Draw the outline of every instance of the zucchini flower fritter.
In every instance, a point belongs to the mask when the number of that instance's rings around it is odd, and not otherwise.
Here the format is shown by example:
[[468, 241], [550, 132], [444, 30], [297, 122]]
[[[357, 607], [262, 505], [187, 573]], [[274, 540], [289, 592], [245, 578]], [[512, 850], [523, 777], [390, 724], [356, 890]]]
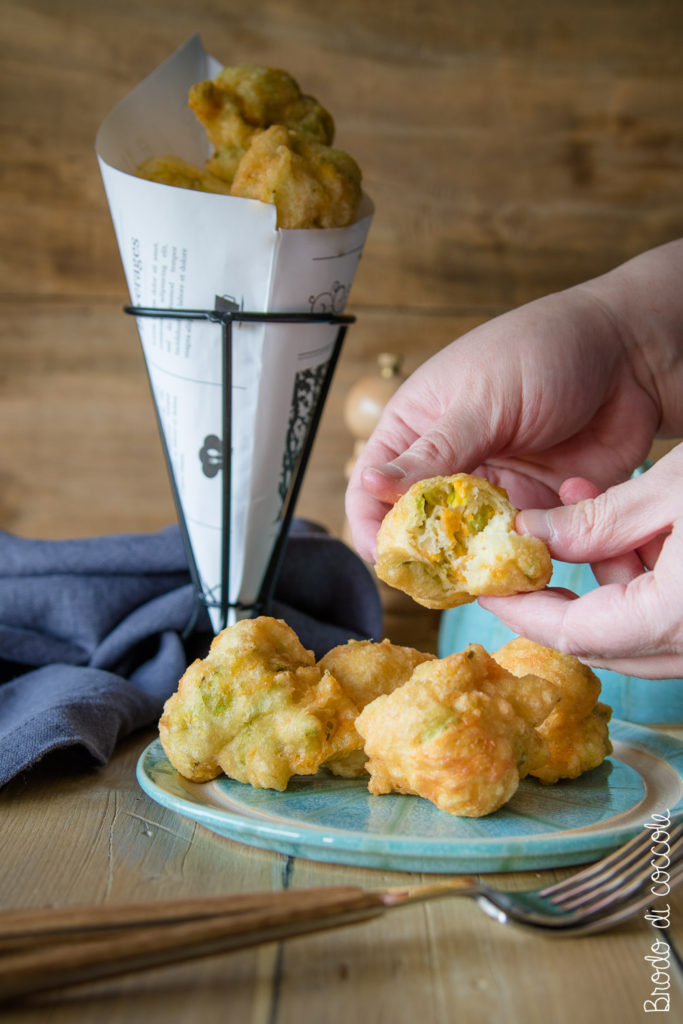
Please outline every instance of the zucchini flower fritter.
[[224, 147], [247, 148], [254, 134], [275, 124], [284, 126], [321, 143], [330, 144], [334, 136], [334, 122], [332, 116], [315, 98], [303, 94], [294, 78], [285, 70], [249, 65], [223, 67], [214, 79], [197, 83], [190, 89], [188, 102], [196, 117], [205, 128], [210, 142], [218, 150]]
[[174, 156], [154, 157], [141, 164], [136, 173], [141, 177], [164, 184], [249, 198], [276, 205], [278, 228], [323, 228], [347, 226], [355, 220], [361, 196], [361, 171], [350, 155], [331, 146], [334, 136], [334, 122], [328, 111], [313, 97], [303, 94], [291, 74], [279, 69], [246, 65], [223, 68], [214, 79], [196, 83], [190, 90], [188, 103], [205, 130], [214, 150], [203, 169]]
[[576, 658], [542, 646], [519, 636], [495, 652], [493, 658], [506, 670], [517, 677], [532, 673], [555, 684], [561, 692], [561, 699], [538, 729], [548, 745], [549, 757], [546, 763], [530, 772], [542, 782], [554, 783], [561, 779], [573, 779], [601, 764], [612, 751], [608, 728], [612, 710], [609, 706], [598, 701], [601, 689], [600, 680], [594, 672]]
[[[361, 173], [355, 161], [346, 153], [300, 135], [282, 126], [274, 125], [253, 138], [249, 147], [240, 161], [232, 181], [231, 194], [274, 204], [277, 209], [277, 226], [283, 228], [328, 228], [348, 225], [354, 220], [361, 195]], [[210, 160], [206, 166], [217, 176], [221, 169], [217, 160]]]
[[161, 743], [170, 761], [179, 773], [191, 781], [206, 782], [222, 774], [257, 787], [284, 790], [293, 774], [314, 775], [324, 761], [350, 753], [360, 745], [354, 726], [356, 707], [333, 677], [316, 666], [313, 652], [304, 649], [293, 630], [282, 621], [267, 617], [242, 620], [215, 636], [207, 657], [190, 665], [180, 681], [178, 689], [167, 701], [159, 725]]
[[380, 579], [411, 596], [415, 601], [429, 608], [444, 609], [471, 602], [479, 595], [503, 596], [544, 588], [552, 575], [552, 562], [546, 545], [539, 539], [518, 534], [514, 527], [516, 510], [510, 503], [505, 490], [480, 477], [462, 473], [419, 481], [401, 496], [385, 517], [378, 532], [376, 572]]
[[172, 155], [168, 155], [160, 157], [152, 157], [143, 162], [137, 169], [136, 173], [139, 177], [162, 184], [212, 193], [230, 194], [230, 185], [211, 172]]
[[[332, 649], [317, 664], [322, 671], [329, 671], [360, 711], [380, 695], [390, 693], [409, 679], [415, 667], [423, 662], [434, 659], [435, 655], [421, 652], [412, 648], [392, 644], [387, 638], [380, 642], [351, 640]], [[336, 775], [346, 777], [361, 777], [366, 774], [365, 767], [367, 757], [362, 748], [362, 739], [358, 736], [358, 750], [349, 755], [332, 759], [324, 765]]]
[[371, 794], [381, 794], [393, 791], [422, 796], [443, 810], [459, 816], [479, 817], [496, 811], [513, 796], [522, 778], [544, 763], [548, 751], [534, 725], [543, 721], [558, 698], [557, 688], [533, 675], [518, 681], [499, 667], [480, 645], [472, 644], [462, 653], [418, 665], [407, 683], [367, 705], [356, 721], [356, 727], [364, 741]]

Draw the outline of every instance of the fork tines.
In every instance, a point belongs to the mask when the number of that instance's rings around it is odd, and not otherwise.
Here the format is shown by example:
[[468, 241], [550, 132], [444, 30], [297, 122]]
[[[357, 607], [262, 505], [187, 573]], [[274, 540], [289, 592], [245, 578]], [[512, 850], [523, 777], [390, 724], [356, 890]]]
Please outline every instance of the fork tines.
[[[592, 911], [598, 912], [605, 903], [627, 898], [655, 879], [663, 877], [678, 865], [683, 857], [683, 822], [668, 830], [661, 829], [668, 837], [663, 841], [654, 842], [651, 830], [637, 834], [631, 841], [600, 861], [558, 883], [544, 889], [539, 894], [565, 910], [582, 907], [585, 912], [589, 903]], [[678, 869], [675, 873], [676, 879], [681, 874]]]

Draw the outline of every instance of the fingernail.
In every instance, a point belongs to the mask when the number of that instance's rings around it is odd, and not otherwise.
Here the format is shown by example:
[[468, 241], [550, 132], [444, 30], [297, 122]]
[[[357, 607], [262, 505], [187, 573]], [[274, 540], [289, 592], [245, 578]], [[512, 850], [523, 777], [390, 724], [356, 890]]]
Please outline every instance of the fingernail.
[[554, 534], [549, 514], [546, 510], [528, 509], [520, 512], [516, 518], [515, 526], [518, 533], [531, 535], [546, 542], [550, 541]]
[[377, 473], [388, 478], [395, 479], [400, 479], [406, 476], [406, 472], [399, 466], [393, 463], [388, 463], [380, 466], [368, 466], [367, 469]]

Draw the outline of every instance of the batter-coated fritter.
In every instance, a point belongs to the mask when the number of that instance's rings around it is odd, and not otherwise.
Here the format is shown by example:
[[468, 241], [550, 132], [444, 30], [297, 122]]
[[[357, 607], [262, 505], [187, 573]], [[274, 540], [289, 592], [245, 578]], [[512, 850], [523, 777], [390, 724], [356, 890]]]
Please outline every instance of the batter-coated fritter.
[[430, 478], [414, 484], [396, 503], [385, 517], [378, 533], [376, 570], [378, 577], [427, 607], [441, 609], [468, 603], [480, 595], [503, 596], [544, 588], [551, 576], [552, 564], [547, 547], [537, 538], [517, 534], [514, 525], [517, 510], [508, 501], [506, 492], [483, 478], [466, 474]]
[[612, 751], [608, 725], [612, 708], [598, 701], [601, 688], [600, 680], [591, 669], [576, 658], [542, 646], [520, 636], [509, 642], [493, 655], [494, 659], [515, 677], [532, 673], [555, 684], [561, 692], [561, 699], [538, 729], [548, 745], [549, 755], [547, 762], [530, 773], [545, 783], [554, 783], [561, 779], [572, 779], [601, 764]]
[[[513, 709], [512, 702], [499, 694], [504, 675], [480, 645], [470, 645], [464, 652], [419, 665], [407, 683], [368, 704], [355, 722], [369, 758], [370, 793], [379, 794], [394, 791], [422, 796], [443, 810], [459, 816], [478, 817], [494, 812], [513, 796], [521, 778], [545, 761], [548, 749], [532, 724]], [[538, 696], [522, 702], [531, 718], [544, 717], [558, 696], [555, 688], [532, 678], [523, 681], [526, 689], [537, 688]], [[509, 678], [506, 682], [513, 689], [514, 685]]]
[[230, 194], [230, 186], [219, 177], [178, 157], [169, 155], [161, 157], [152, 157], [142, 163], [137, 169], [136, 175], [144, 179], [172, 186], [213, 193]]
[[[381, 694], [390, 693], [409, 679], [417, 665], [435, 658], [434, 654], [424, 653], [412, 648], [396, 645], [386, 639], [381, 642], [351, 640], [332, 649], [317, 664], [322, 671], [328, 671], [338, 682], [360, 711]], [[332, 759], [326, 765], [334, 774], [346, 777], [361, 777], [366, 774], [365, 766], [367, 758], [362, 748], [362, 741], [358, 735], [358, 750], [345, 757]]]
[[[232, 180], [231, 194], [276, 205], [277, 210], [277, 226], [283, 228], [328, 228], [348, 225], [354, 221], [361, 195], [361, 172], [356, 163], [348, 154], [300, 135], [282, 126], [275, 125], [254, 137], [239, 164]], [[220, 168], [216, 161], [210, 161], [208, 166], [215, 173], [220, 173]]]
[[315, 98], [303, 94], [294, 78], [284, 70], [250, 65], [223, 67], [213, 80], [199, 82], [192, 86], [189, 95], [189, 105], [206, 130], [209, 140], [217, 150], [224, 147], [246, 149], [255, 133], [276, 124], [295, 130], [302, 135], [328, 145], [334, 140], [334, 124], [332, 116]]
[[150, 158], [135, 171], [140, 177], [165, 184], [259, 200], [277, 207], [277, 227], [294, 229], [342, 227], [351, 224], [356, 217], [361, 197], [361, 172], [356, 162], [347, 153], [331, 147], [335, 128], [331, 115], [315, 98], [302, 94], [296, 81], [284, 70], [255, 66], [224, 67], [214, 79], [194, 84], [189, 92], [189, 105], [204, 127], [214, 148], [204, 170], [173, 156]]
[[205, 659], [195, 661], [183, 675], [176, 693], [167, 701], [159, 725], [161, 741], [168, 758], [181, 775], [199, 783], [216, 777], [222, 773], [257, 787], [284, 790], [293, 774], [315, 774], [323, 761], [352, 752], [359, 743], [354, 727], [356, 707], [332, 676], [316, 667], [313, 653], [302, 646], [293, 630], [281, 620], [264, 617], [239, 621], [216, 636]]

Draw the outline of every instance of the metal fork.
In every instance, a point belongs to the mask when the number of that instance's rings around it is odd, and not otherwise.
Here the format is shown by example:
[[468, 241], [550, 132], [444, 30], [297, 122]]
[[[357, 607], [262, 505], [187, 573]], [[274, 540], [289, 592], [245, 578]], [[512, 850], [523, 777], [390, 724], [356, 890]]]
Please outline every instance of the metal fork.
[[563, 936], [586, 934], [607, 929], [664, 899], [683, 879], [683, 821], [666, 832], [666, 852], [656, 852], [661, 843], [653, 844], [651, 833], [639, 833], [632, 840], [603, 859], [560, 882], [537, 891], [515, 892], [502, 892], [477, 881], [471, 894], [486, 913], [501, 923], [507, 923], [544, 930], [547, 934]]
[[0, 912], [0, 1002], [23, 995], [239, 949], [370, 920], [395, 908], [447, 896], [473, 897], [485, 912], [500, 922], [532, 928], [547, 936], [570, 936], [605, 930], [659, 901], [663, 881], [670, 891], [683, 880], [683, 821], [666, 831], [666, 847], [646, 830], [602, 860], [555, 884], [536, 891], [514, 892], [499, 891], [471, 876], [460, 876], [441, 883], [368, 890], [351, 886], [324, 887], [140, 904], [55, 908]]

